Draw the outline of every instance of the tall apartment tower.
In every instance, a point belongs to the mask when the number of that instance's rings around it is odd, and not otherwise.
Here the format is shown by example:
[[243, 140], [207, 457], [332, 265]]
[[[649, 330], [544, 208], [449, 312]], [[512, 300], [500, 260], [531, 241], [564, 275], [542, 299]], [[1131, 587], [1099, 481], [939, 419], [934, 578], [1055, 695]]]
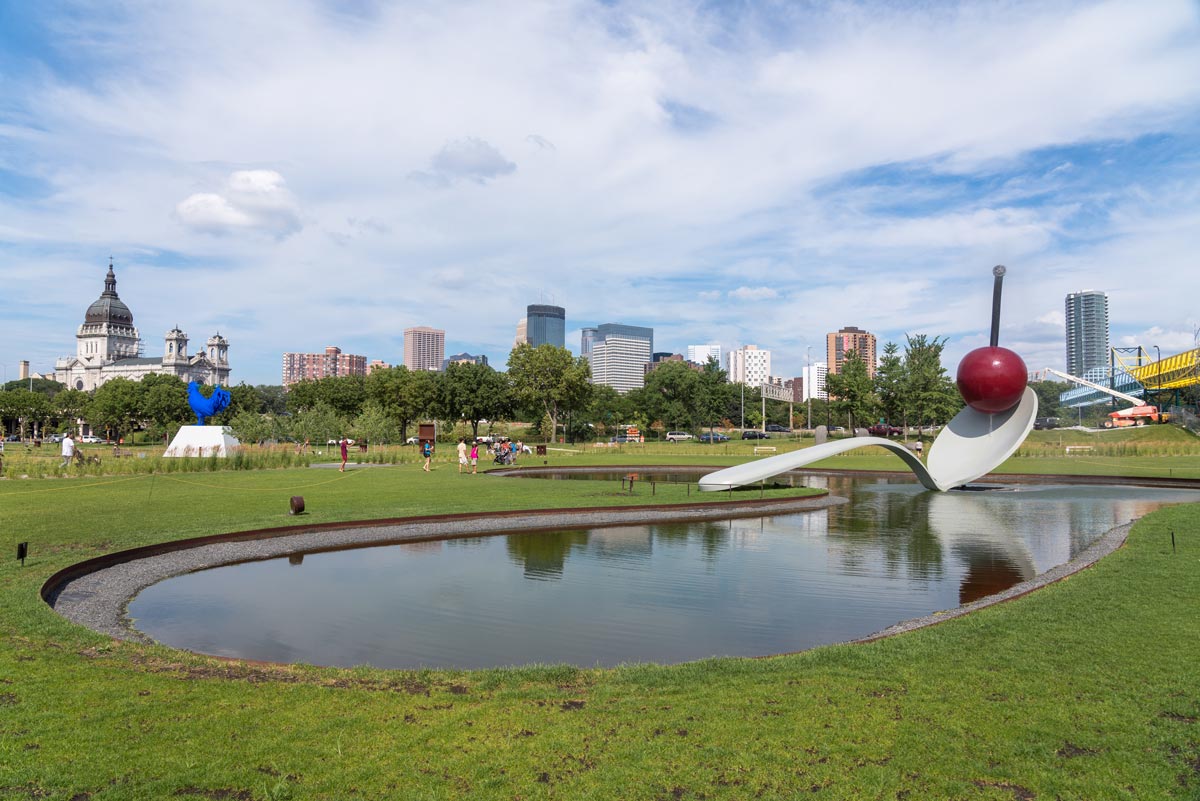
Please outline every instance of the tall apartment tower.
[[722, 352], [721, 345], [717, 343], [709, 343], [711, 344], [693, 345], [688, 345], [686, 356], [688, 361], [702, 365], [706, 364], [709, 358], [714, 357], [719, 365], [722, 361]]
[[1086, 290], [1066, 295], [1065, 304], [1066, 338], [1066, 369], [1070, 375], [1082, 377], [1090, 370], [1097, 368], [1107, 368], [1109, 364], [1109, 330], [1108, 301], [1106, 293], [1094, 290]]
[[801, 400], [806, 401], [811, 398], [827, 399], [826, 384], [826, 378], [828, 371], [826, 362], [815, 362], [803, 369], [802, 393]]
[[534, 347], [545, 344], [561, 348], [565, 347], [565, 308], [557, 306], [538, 304], [527, 305], [526, 328], [527, 343]]
[[404, 329], [404, 365], [410, 370], [440, 371], [445, 357], [445, 331], [430, 327], [422, 326]]
[[[651, 361], [653, 350], [653, 328], [607, 323], [595, 327], [590, 346], [590, 353], [586, 354], [591, 366], [592, 383], [611, 386], [621, 394], [644, 386], [644, 366]], [[590, 329], [584, 329], [585, 336]]]
[[[326, 377], [352, 375], [367, 375], [366, 356], [344, 353], [337, 346], [328, 346], [323, 353], [306, 353], [288, 352], [283, 354], [282, 384], [286, 387], [301, 380], [318, 380]], [[187, 336], [176, 329], [168, 334], [167, 345], [168, 359], [173, 354], [186, 360]], [[215, 348], [219, 354], [221, 344], [215, 336], [209, 340], [210, 352]]]
[[827, 364], [829, 373], [840, 374], [847, 354], [854, 350], [866, 364], [869, 377], [874, 377], [876, 370], [876, 335], [853, 326], [847, 326], [837, 332], [827, 334]]
[[771, 374], [771, 351], [759, 348], [755, 345], [746, 345], [738, 349], [729, 351], [727, 359], [728, 382], [744, 384], [748, 386], [760, 386], [768, 381]]

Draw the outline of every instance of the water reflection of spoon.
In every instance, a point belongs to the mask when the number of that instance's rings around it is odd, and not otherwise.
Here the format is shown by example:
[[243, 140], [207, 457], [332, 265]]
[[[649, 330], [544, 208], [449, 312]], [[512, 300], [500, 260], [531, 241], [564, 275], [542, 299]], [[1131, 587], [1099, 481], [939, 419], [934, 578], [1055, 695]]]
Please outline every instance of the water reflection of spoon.
[[758, 482], [853, 449], [874, 445], [890, 449], [903, 460], [927, 489], [945, 491], [977, 479], [995, 469], [1017, 450], [1032, 429], [1038, 408], [1037, 396], [1032, 389], [1026, 388], [1020, 402], [1010, 410], [997, 414], [985, 414], [968, 406], [958, 413], [938, 435], [931, 448], [928, 466], [900, 443], [877, 437], [858, 437], [828, 442], [800, 450], [728, 468], [705, 475], [699, 481], [700, 490], [709, 491], [725, 490]]
[[1020, 582], [1033, 578], [1038, 573], [1034, 560], [1024, 540], [1010, 535], [1009, 524], [993, 515], [993, 510], [978, 493], [950, 493], [929, 496], [928, 519], [931, 528], [941, 542], [963, 560], [966, 570], [959, 588], [959, 603], [963, 604], [1004, 590]]

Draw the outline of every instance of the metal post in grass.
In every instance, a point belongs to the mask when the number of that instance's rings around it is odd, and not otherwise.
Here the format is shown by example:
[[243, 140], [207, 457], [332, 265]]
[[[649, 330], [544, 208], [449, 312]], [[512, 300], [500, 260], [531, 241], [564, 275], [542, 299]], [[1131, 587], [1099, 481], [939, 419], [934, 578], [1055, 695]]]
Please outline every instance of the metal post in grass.
[[20, 561], [23, 568], [24, 562], [27, 557], [28, 551], [28, 542], [21, 542], [17, 544], [17, 557]]

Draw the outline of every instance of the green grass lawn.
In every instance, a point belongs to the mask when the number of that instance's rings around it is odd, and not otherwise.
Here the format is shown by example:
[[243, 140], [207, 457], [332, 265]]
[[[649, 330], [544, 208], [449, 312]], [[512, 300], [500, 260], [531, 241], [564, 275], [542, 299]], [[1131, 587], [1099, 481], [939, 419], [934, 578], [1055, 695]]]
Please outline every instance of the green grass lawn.
[[[865, 645], [831, 646], [796, 655], [598, 670], [547, 665], [477, 672], [346, 670], [230, 663], [162, 648], [113, 641], [62, 620], [41, 602], [37, 590], [53, 571], [89, 556], [155, 541], [298, 522], [286, 513], [290, 495], [304, 495], [313, 522], [441, 513], [696, 500], [681, 486], [663, 485], [630, 499], [617, 485], [462, 476], [444, 461], [428, 475], [412, 464], [350, 471], [295, 469], [0, 481], [0, 511], [6, 560], [0, 563], [0, 798], [97, 799], [518, 799], [738, 799], [749, 798], [910, 799], [1177, 799], [1200, 798], [1200, 505], [1168, 508], [1139, 521], [1126, 547], [1084, 572], [1031, 595], [931, 628]], [[632, 454], [552, 452], [551, 464], [734, 463], [748, 454], [663, 445]], [[1149, 459], [1181, 459], [1178, 469], [1200, 476], [1196, 458], [1140, 456], [1118, 458], [1117, 473], [1154, 468]], [[835, 464], [870, 469], [899, 461], [882, 455], [841, 457]], [[1036, 457], [1004, 466], [1083, 464], [1077, 457]], [[23, 568], [10, 556], [21, 539], [31, 542], [31, 557]]]

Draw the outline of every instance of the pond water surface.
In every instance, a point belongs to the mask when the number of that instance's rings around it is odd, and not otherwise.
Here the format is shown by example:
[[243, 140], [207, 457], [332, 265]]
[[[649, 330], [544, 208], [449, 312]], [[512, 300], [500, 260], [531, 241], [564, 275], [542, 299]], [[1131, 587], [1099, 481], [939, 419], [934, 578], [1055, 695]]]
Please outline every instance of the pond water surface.
[[144, 590], [128, 607], [137, 628], [162, 643], [203, 653], [250, 659], [341, 666], [476, 668], [537, 663], [610, 666], [630, 662], [674, 663], [714, 656], [772, 655], [865, 636], [897, 622], [949, 608], [1005, 589], [1071, 559], [1107, 530], [1167, 504], [1200, 500], [1200, 492], [1128, 487], [1017, 486], [995, 491], [931, 493], [909, 479], [805, 476], [800, 481], [851, 499], [849, 504], [818, 511], [709, 522], [645, 525], [476, 537], [309, 554], [214, 568], [169, 579]]

